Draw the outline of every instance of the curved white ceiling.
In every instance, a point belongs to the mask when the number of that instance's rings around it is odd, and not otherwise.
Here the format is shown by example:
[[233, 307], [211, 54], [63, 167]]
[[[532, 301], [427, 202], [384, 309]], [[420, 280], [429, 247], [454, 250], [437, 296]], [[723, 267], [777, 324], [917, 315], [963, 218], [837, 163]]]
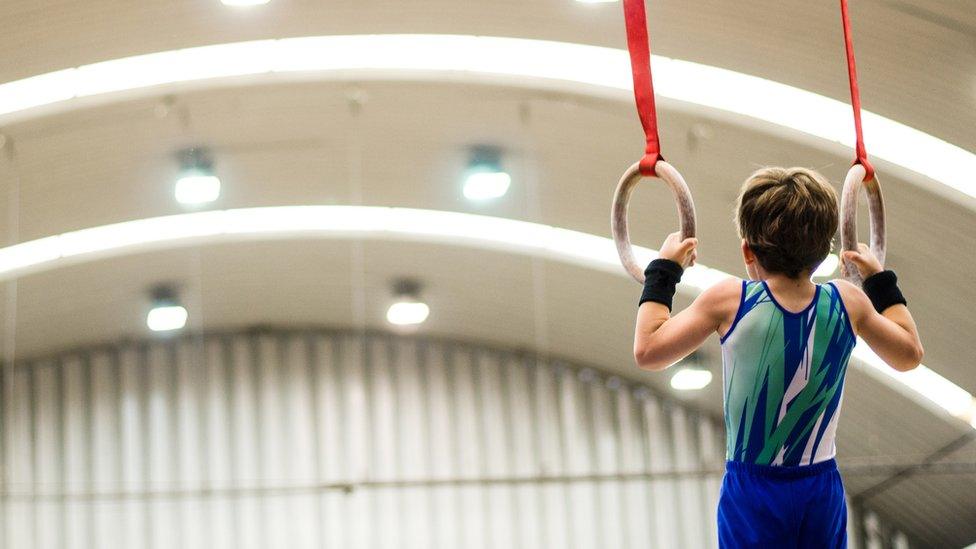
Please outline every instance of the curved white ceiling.
[[[0, 279], [8, 279], [102, 258], [132, 254], [152, 250], [255, 239], [307, 238], [386, 239], [435, 242], [441, 244], [495, 250], [564, 262], [627, 277], [619, 264], [614, 243], [608, 238], [538, 223], [456, 212], [387, 207], [309, 205], [219, 210], [142, 219], [69, 232], [19, 244], [0, 249]], [[862, 340], [854, 349], [854, 357], [866, 364], [872, 376], [934, 410], [967, 422], [976, 429], [976, 397], [925, 366], [906, 373], [898, 373], [886, 365]], [[686, 270], [680, 288], [693, 295], [732, 275], [700, 264]], [[656, 255], [656, 251], [639, 247], [635, 250], [639, 261], [648, 262]]]
[[[480, 81], [520, 86], [567, 89], [575, 92], [628, 98], [631, 85], [629, 58], [624, 50], [569, 43], [509, 38], [454, 35], [360, 35], [293, 38], [235, 43], [184, 49], [118, 59], [54, 72], [0, 85], [0, 122], [11, 122], [58, 111], [156, 93], [163, 87], [170, 89], [250, 82], [332, 78], [364, 77]], [[848, 104], [784, 84], [719, 68], [666, 57], [654, 56], [656, 92], [661, 97], [766, 122], [851, 148], [855, 138]], [[870, 155], [923, 175], [970, 198], [976, 198], [976, 187], [970, 180], [976, 169], [975, 154], [918, 130], [866, 111], [863, 120]], [[967, 199], [967, 206], [976, 207], [976, 202]]]

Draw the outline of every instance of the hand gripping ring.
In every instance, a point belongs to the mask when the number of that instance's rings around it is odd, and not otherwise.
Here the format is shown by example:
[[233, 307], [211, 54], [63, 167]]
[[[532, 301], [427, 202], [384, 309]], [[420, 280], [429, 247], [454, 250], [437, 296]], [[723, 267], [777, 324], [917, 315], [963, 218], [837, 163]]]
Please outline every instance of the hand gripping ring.
[[[611, 229], [621, 263], [627, 271], [638, 283], [643, 284], [645, 266], [637, 263], [630, 240], [628, 222], [628, 207], [631, 195], [636, 185], [643, 177], [639, 170], [639, 163], [635, 163], [624, 173], [615, 190], [611, 214]], [[694, 203], [688, 186], [678, 171], [665, 161], [658, 161], [655, 165], [656, 176], [664, 181], [672, 191], [677, 206], [682, 238], [694, 237], [696, 233], [696, 220]]]
[[[865, 189], [868, 200], [870, 227], [870, 247], [872, 252], [883, 266], [884, 265], [886, 252], [885, 210], [881, 188], [876, 176], [869, 180], [865, 180], [866, 172], [865, 168], [859, 164], [855, 164], [849, 171], [846, 177], [842, 193], [841, 204], [841, 245], [843, 251], [856, 251], [858, 243], [857, 230], [857, 220], [858, 198], [861, 187]], [[859, 285], [863, 282], [857, 268], [851, 263], [845, 261], [845, 278], [851, 282]]]

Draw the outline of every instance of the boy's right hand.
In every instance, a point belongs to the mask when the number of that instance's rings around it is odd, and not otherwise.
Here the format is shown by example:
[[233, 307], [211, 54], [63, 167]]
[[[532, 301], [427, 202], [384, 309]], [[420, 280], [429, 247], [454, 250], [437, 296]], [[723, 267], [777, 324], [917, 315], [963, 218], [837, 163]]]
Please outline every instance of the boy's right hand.
[[667, 259], [679, 264], [683, 268], [687, 268], [695, 264], [697, 257], [696, 247], [698, 242], [696, 238], [681, 239], [681, 235], [678, 231], [668, 235], [661, 247], [658, 257], [662, 259]]
[[842, 256], [841, 268], [843, 276], [848, 276], [846, 262], [851, 262], [858, 270], [862, 279], [865, 279], [884, 270], [884, 268], [866, 243], [858, 243], [858, 251], [843, 251]]

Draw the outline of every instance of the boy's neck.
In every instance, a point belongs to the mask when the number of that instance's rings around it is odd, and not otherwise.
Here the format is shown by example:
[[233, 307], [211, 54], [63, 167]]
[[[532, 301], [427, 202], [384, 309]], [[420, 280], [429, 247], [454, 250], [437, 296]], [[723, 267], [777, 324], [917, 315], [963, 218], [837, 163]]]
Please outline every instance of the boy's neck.
[[759, 271], [760, 279], [766, 281], [767, 284], [778, 288], [791, 289], [799, 289], [811, 287], [815, 285], [812, 281], [808, 273], [801, 274], [799, 277], [793, 278], [781, 273], [768, 273]]

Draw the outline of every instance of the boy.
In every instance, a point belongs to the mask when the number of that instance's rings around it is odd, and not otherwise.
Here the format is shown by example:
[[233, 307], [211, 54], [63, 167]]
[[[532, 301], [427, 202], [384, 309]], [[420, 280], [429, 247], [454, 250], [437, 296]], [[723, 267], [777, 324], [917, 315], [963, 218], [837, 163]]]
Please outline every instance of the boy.
[[717, 513], [720, 547], [800, 547], [821, 548], [846, 546], [846, 506], [843, 487], [836, 465], [834, 438], [840, 411], [846, 366], [858, 335], [893, 368], [906, 372], [921, 363], [923, 351], [914, 322], [892, 272], [884, 270], [865, 244], [857, 252], [845, 252], [842, 259], [854, 264], [864, 279], [863, 290], [841, 279], [821, 285], [811, 282], [812, 272], [828, 254], [838, 225], [838, 199], [833, 189], [819, 173], [801, 168], [765, 168], [751, 175], [742, 187], [736, 206], [736, 219], [748, 280], [728, 279], [703, 292], [690, 307], [671, 318], [672, 295], [685, 267], [695, 264], [697, 239], [681, 240], [678, 232], [667, 236], [657, 259], [649, 264], [637, 319], [634, 352], [638, 367], [660, 371], [697, 349], [713, 331], [720, 336], [723, 356], [724, 402], [727, 442], [727, 466]]

